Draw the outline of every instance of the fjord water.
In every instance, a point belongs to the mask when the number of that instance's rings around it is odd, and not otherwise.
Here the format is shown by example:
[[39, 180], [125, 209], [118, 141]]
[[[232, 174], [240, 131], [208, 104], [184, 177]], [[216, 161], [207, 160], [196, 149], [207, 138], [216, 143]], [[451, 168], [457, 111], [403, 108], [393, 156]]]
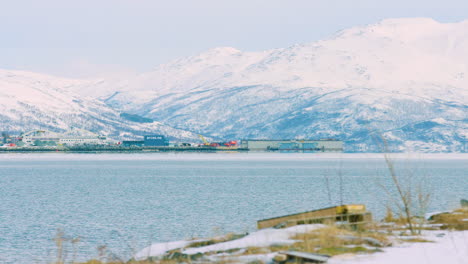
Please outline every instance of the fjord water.
[[[255, 230], [256, 220], [266, 218], [345, 203], [364, 203], [377, 219], [381, 218], [390, 200], [380, 185], [386, 186], [393, 192], [382, 154], [331, 154], [235, 153], [213, 154], [54, 154], [0, 154], [0, 263], [46, 263], [54, 261], [56, 248], [53, 239], [58, 228], [63, 230], [67, 239], [80, 237], [80, 242], [76, 244], [77, 259], [82, 260], [98, 257], [96, 247], [106, 245], [107, 249], [123, 259], [128, 259], [134, 251], [141, 249], [151, 243], [208, 236], [228, 232], [247, 232]], [[423, 183], [422, 187], [433, 194], [428, 211], [448, 210], [457, 207], [460, 199], [468, 197], [468, 154], [440, 155], [401, 154], [393, 158], [399, 175], [410, 175], [404, 179], [414, 184]], [[66, 259], [71, 260], [73, 250], [70, 243], [65, 243], [68, 254]]]

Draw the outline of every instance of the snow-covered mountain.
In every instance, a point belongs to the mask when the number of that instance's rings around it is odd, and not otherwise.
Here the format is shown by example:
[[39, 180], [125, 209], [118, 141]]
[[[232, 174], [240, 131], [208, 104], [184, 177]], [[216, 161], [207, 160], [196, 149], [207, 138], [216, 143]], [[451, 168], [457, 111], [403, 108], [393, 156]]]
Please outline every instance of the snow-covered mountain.
[[[125, 78], [88, 81], [62, 79], [24, 72], [0, 71], [0, 118], [3, 130], [22, 130], [44, 128], [64, 130], [74, 126], [117, 136], [140, 134], [144, 131], [159, 132], [177, 138], [193, 138], [191, 131], [209, 136], [230, 139], [257, 138], [336, 138], [345, 140], [348, 151], [376, 150], [375, 139], [385, 136], [391, 149], [411, 151], [466, 151], [468, 135], [468, 21], [456, 23], [442, 23], [426, 18], [390, 19], [376, 24], [344, 30], [325, 40], [259, 52], [243, 52], [233, 48], [216, 48], [198, 55], [179, 59], [157, 67], [152, 71]], [[136, 123], [121, 118], [120, 113], [134, 114], [157, 121], [153, 123]]]
[[392, 149], [432, 151], [463, 151], [468, 134], [468, 21], [444, 24], [425, 18], [385, 20], [377, 24], [353, 28], [339, 32], [329, 39], [290, 47], [259, 52], [244, 52], [231, 48], [216, 48], [195, 56], [179, 59], [158, 67], [153, 71], [138, 75], [126, 80], [106, 80], [79, 87], [80, 91], [99, 98], [114, 108], [151, 118], [175, 127], [226, 138], [338, 138], [347, 141], [348, 150], [373, 150], [373, 138], [383, 135], [387, 138]]
[[197, 137], [194, 134], [166, 126], [158, 122], [146, 123], [133, 122], [121, 117], [120, 113], [96, 99], [86, 98], [70, 91], [70, 87], [78, 86], [87, 82], [76, 80], [69, 80], [38, 74], [26, 72], [0, 70], [0, 131], [21, 132], [38, 129], [45, 129], [60, 132], [74, 128], [79, 128], [110, 136], [117, 139], [130, 138], [147, 133], [162, 133], [174, 138], [187, 139]]

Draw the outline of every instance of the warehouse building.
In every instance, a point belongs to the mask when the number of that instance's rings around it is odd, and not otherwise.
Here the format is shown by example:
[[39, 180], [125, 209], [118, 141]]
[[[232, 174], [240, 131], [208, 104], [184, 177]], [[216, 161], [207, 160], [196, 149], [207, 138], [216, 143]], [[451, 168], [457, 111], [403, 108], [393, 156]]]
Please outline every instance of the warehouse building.
[[31, 131], [21, 134], [22, 142], [26, 145], [38, 146], [47, 145], [58, 145], [60, 138], [60, 134], [58, 133], [53, 132], [45, 130], [33, 130], [35, 131]]
[[122, 144], [125, 147], [142, 147], [144, 145], [144, 141], [123, 141]]
[[102, 145], [107, 144], [107, 139], [105, 136], [101, 136], [89, 131], [80, 129], [73, 129], [62, 134], [45, 130], [35, 130], [24, 133], [20, 136], [22, 141], [25, 145], [39, 146], [47, 146], [66, 145], [70, 146], [79, 145]]
[[125, 147], [165, 147], [169, 146], [169, 140], [163, 135], [144, 135], [144, 140], [134, 141], [123, 141], [122, 144]]
[[254, 151], [295, 151], [318, 152], [343, 152], [343, 142], [338, 140], [331, 139], [321, 140], [267, 140], [250, 139], [246, 140], [241, 140], [241, 148], [245, 148]]
[[144, 137], [144, 146], [169, 146], [169, 141], [165, 136], [161, 135], [147, 135], [145, 136]]
[[59, 144], [64, 145], [72, 146], [77, 145], [103, 145], [107, 143], [107, 137], [105, 136], [99, 135], [89, 131], [81, 129], [72, 129], [62, 134], [59, 140]]

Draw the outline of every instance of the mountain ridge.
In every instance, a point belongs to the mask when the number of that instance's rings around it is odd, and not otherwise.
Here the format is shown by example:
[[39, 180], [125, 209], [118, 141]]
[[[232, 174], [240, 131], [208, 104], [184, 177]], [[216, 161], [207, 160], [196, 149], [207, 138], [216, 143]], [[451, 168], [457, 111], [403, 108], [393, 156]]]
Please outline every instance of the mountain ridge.
[[388, 138], [392, 150], [403, 151], [462, 151], [467, 137], [468, 73], [468, 21], [456, 23], [440, 23], [431, 19], [388, 19], [375, 24], [343, 30], [327, 39], [259, 52], [243, 52], [233, 48], [216, 48], [200, 54], [179, 59], [157, 67], [153, 71], [139, 75], [132, 81], [126, 82], [119, 94], [106, 101], [111, 106], [176, 126], [219, 137], [294, 138], [335, 137], [347, 141], [350, 151], [377, 151], [372, 134], [377, 133]]
[[224, 139], [261, 138], [337, 138], [347, 142], [347, 151], [380, 151], [375, 143], [375, 137], [386, 137], [392, 151], [465, 152], [468, 135], [468, 20], [456, 23], [442, 23], [426, 18], [386, 19], [378, 23], [342, 30], [326, 39], [287, 47], [255, 52], [246, 52], [230, 47], [218, 47], [195, 55], [177, 59], [156, 67], [151, 71], [134, 75], [124, 79], [107, 79], [75, 82], [65, 88], [91, 100], [99, 100], [115, 111], [144, 117], [184, 130]]
[[75, 127], [88, 130], [117, 139], [134, 138], [145, 133], [164, 133], [174, 138], [187, 139], [196, 138], [195, 134], [163, 125], [159, 122], [147, 123], [132, 122], [120, 116], [119, 112], [109, 107], [105, 103], [98, 100], [84, 97], [67, 90], [72, 86], [81, 85], [83, 81], [58, 78], [51, 76], [21, 71], [0, 70], [0, 116], [1, 130], [16, 133], [39, 129], [45, 129], [57, 132], [63, 132]]

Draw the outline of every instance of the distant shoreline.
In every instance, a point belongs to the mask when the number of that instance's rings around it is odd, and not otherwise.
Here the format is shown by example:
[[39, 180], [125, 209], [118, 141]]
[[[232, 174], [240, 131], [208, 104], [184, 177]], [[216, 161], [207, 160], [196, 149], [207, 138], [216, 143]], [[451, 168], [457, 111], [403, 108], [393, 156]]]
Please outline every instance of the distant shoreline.
[[56, 152], [79, 153], [92, 153], [127, 152], [134, 153], [157, 152], [227, 152], [244, 152], [249, 150], [245, 148], [222, 148], [200, 147], [96, 147], [31, 147], [9, 148], [0, 148], [0, 153], [13, 153], [18, 152], [25, 153]]
[[[251, 150], [247, 148], [232, 148], [194, 147], [91, 147], [93, 148], [85, 147], [16, 147], [14, 148], [0, 148], [0, 154], [5, 153], [78, 153], [100, 154], [111, 153], [179, 153], [231, 153], [235, 152], [244, 153], [256, 153], [299, 154], [319, 154], [320, 156], [339, 155], [343, 157], [351, 155], [378, 155], [382, 155], [385, 153], [377, 152], [346, 152], [320, 151], [303, 149], [295, 150]], [[468, 153], [462, 152], [389, 152], [388, 154], [399, 156], [395, 158], [409, 158], [406, 156], [410, 155], [449, 156], [468, 156]]]

